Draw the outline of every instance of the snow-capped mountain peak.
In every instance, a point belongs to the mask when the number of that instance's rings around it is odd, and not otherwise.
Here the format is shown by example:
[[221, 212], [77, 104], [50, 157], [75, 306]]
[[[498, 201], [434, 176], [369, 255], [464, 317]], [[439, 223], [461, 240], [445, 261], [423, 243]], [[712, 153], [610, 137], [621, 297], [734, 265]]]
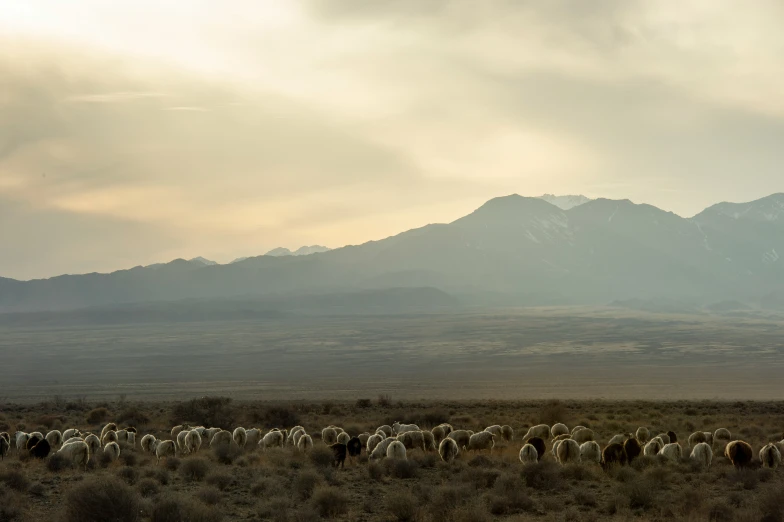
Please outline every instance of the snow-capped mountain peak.
[[563, 210], [568, 210], [592, 200], [582, 195], [567, 195], [557, 196], [553, 194], [545, 194], [538, 197], [558, 207]]

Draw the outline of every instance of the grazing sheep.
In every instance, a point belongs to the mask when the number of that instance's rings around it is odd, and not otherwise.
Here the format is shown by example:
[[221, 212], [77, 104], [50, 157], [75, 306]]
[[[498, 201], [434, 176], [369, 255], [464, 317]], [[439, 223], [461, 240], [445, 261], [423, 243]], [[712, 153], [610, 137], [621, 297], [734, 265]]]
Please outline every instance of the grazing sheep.
[[377, 445], [385, 439], [381, 434], [377, 433], [370, 436], [366, 443], [366, 450], [369, 456], [371, 454]]
[[386, 454], [387, 458], [401, 460], [406, 460], [406, 447], [398, 440], [394, 441], [388, 446]]
[[141, 445], [142, 450], [149, 453], [153, 451], [152, 445], [157, 440], [153, 435], [149, 434], [143, 436], [140, 442], [140, 447]]
[[526, 444], [530, 444], [536, 448], [539, 460], [540, 460], [544, 457], [546, 450], [546, 444], [543, 438], [537, 437], [533, 437], [526, 440]]
[[583, 462], [592, 462], [600, 465], [602, 458], [602, 451], [598, 443], [594, 441], [587, 441], [580, 445], [580, 460]]
[[91, 455], [96, 455], [99, 449], [103, 448], [101, 442], [96, 434], [90, 434], [85, 437], [84, 442], [88, 445]]
[[361, 440], [357, 437], [353, 437], [346, 443], [346, 448], [349, 456], [353, 458], [358, 456], [361, 454], [362, 446]]
[[736, 440], [728, 443], [725, 448], [725, 455], [737, 469], [748, 466], [751, 462], [753, 457], [753, 451], [750, 445], [744, 441]]
[[557, 459], [559, 463], [564, 464], [572, 462], [579, 462], [581, 459], [580, 445], [575, 441], [571, 439], [565, 439], [558, 445], [557, 452]]
[[432, 434], [435, 442], [440, 445], [441, 441], [445, 439], [447, 435], [443, 427], [439, 426], [435, 426], [431, 431], [431, 435]]
[[331, 446], [337, 442], [337, 433], [335, 429], [329, 427], [322, 429], [321, 435], [322, 433], [322, 440], [327, 446]]
[[508, 425], [504, 425], [502, 426], [501, 427], [501, 433], [503, 440], [507, 442], [511, 442], [513, 440], [514, 436], [514, 431], [512, 427]]
[[118, 441], [117, 436], [117, 432], [111, 430], [106, 432], [105, 433], [101, 438], [101, 442], [103, 446], [110, 442], [116, 442]]
[[221, 430], [214, 434], [209, 445], [211, 449], [220, 445], [230, 445], [233, 441], [233, 437], [231, 432], [225, 430]]
[[646, 444], [650, 438], [650, 434], [649, 430], [645, 427], [639, 427], [635, 433], [635, 437], [637, 441], [641, 444], [641, 446]]
[[58, 430], [51, 430], [46, 434], [45, 439], [49, 444], [51, 448], [61, 445], [63, 441], [62, 433]]
[[396, 422], [392, 425], [393, 433], [398, 435], [406, 432], [413, 431], [421, 431], [419, 427], [415, 424], [401, 424], [400, 422]]
[[714, 441], [717, 442], [721, 441], [725, 443], [729, 443], [732, 438], [730, 431], [725, 428], [719, 428], [714, 431], [713, 436]]
[[395, 437], [387, 437], [375, 446], [369, 457], [370, 460], [377, 460], [386, 457], [386, 453], [388, 448], [392, 443], [397, 441]]
[[[296, 447], [301, 437], [307, 434], [305, 430], [304, 429], [300, 429], [295, 432], [294, 432], [292, 438], [291, 436], [292, 444]], [[360, 439], [362, 438], [360, 435]]]
[[446, 435], [447, 435], [453, 431], [454, 431], [454, 429], [451, 424], [447, 423], [443, 423], [438, 426], [442, 428], [443, 428]]
[[246, 430], [242, 427], [237, 427], [233, 432], [232, 436], [234, 441], [240, 448], [244, 448], [247, 442], [247, 434]]
[[313, 446], [313, 441], [311, 436], [305, 433], [298, 438], [297, 445], [298, 451], [306, 453], [312, 450]]
[[574, 427], [573, 427], [571, 431], [571, 435], [573, 435], [578, 431], [581, 429], [588, 429], [584, 426], [582, 425], [578, 425]]
[[337, 443], [329, 446], [333, 453], [333, 466], [337, 468], [340, 467], [344, 467], [344, 465], [347, 453], [347, 446], [341, 443]]
[[[250, 429], [246, 430], [246, 447], [252, 448], [256, 448], [261, 438], [261, 430], [255, 428]], [[200, 432], [199, 434], [203, 436]]]
[[351, 438], [349, 434], [345, 432], [342, 432], [337, 435], [337, 443], [341, 444], [346, 445]]
[[211, 444], [212, 440], [216, 434], [222, 431], [221, 428], [211, 427], [213, 428], [206, 429], [204, 434], [202, 434], [202, 438], [210, 444]]
[[172, 428], [170, 433], [172, 440], [176, 440], [177, 435], [181, 432], [185, 430], [189, 430], [191, 428], [186, 424], [182, 425], [178, 425]]
[[466, 450], [470, 441], [471, 433], [466, 430], [454, 430], [446, 436], [452, 439], [457, 443], [460, 450]]
[[185, 449], [188, 454], [198, 452], [202, 444], [202, 439], [198, 431], [194, 430], [189, 430], [185, 437]]
[[661, 439], [662, 443], [663, 446], [672, 442], [670, 439], [670, 436], [666, 433], [660, 433], [660, 434], [656, 436], [660, 439]]
[[608, 445], [617, 444], [623, 444], [628, 438], [629, 437], [625, 434], [616, 434], [608, 441]]
[[25, 450], [28, 441], [30, 437], [27, 433], [21, 431], [17, 431], [14, 435], [16, 449], [19, 451]]
[[709, 468], [711, 464], [713, 456], [713, 452], [711, 447], [708, 443], [704, 442], [697, 442], [694, 446], [691, 452], [690, 458], [698, 462], [706, 468]]
[[86, 472], [88, 463], [90, 457], [90, 449], [86, 442], [79, 440], [75, 440], [64, 445], [55, 453], [62, 456], [73, 466], [83, 466]]
[[640, 444], [636, 438], [628, 438], [623, 444], [624, 450], [626, 454], [628, 463], [631, 464], [642, 452]]
[[0, 438], [4, 438], [9, 445], [10, 448], [11, 436], [6, 432], [0, 432]]
[[615, 443], [616, 444], [611, 444], [603, 449], [601, 465], [605, 471], [616, 465], [625, 465], [627, 461], [626, 454], [622, 445]]
[[184, 454], [188, 454], [190, 452], [186, 448], [186, 438], [190, 431], [191, 430], [182, 430], [177, 434], [176, 439], [177, 448], [180, 452]]
[[712, 437], [710, 444], [706, 435], [706, 432], [699, 431], [691, 434], [688, 438], [688, 445], [691, 449], [700, 443], [707, 443], [712, 445]]
[[137, 433], [137, 429], [134, 427], [129, 426], [124, 429], [129, 433], [132, 433], [136, 434]]
[[573, 437], [569, 434], [564, 434], [556, 436], [551, 440], [554, 442], [559, 441], [567, 439], [571, 439]]
[[576, 431], [573, 431], [572, 435], [572, 439], [581, 444], [590, 441], [594, 441], [595, 437], [594, 433], [591, 429], [582, 427]]
[[678, 439], [676, 433], [672, 431], [668, 431], [667, 434], [668, 435], [670, 439], [670, 443], [677, 443], [678, 441]]
[[41, 441], [45, 439], [44, 438], [43, 435], [38, 436], [40, 435], [36, 433], [34, 434], [30, 434], [30, 437], [27, 442], [26, 445], [25, 449], [29, 451], [31, 449]]
[[531, 427], [523, 438], [523, 441], [533, 437], [537, 437], [547, 441], [551, 437], [551, 433], [550, 426], [545, 424], [541, 424], [536, 426]]
[[781, 453], [777, 446], [771, 443], [769, 443], [760, 450], [759, 454], [759, 458], [762, 464], [762, 467], [773, 469], [777, 469], [781, 462]]
[[176, 457], [176, 445], [174, 441], [170, 440], [156, 440], [153, 445], [158, 465], [160, 462], [161, 458]]
[[63, 442], [64, 442], [74, 437], [78, 437], [81, 435], [79, 430], [74, 428], [72, 428], [65, 430], [62, 434], [62, 438]]
[[376, 433], [380, 431], [384, 434], [385, 438], [391, 437], [392, 436], [394, 432], [392, 427], [388, 425], [382, 425], [376, 429]]
[[102, 428], [100, 436], [100, 440], [103, 440], [105, 434], [109, 431], [117, 431], [118, 427], [115, 423], [108, 423]]
[[537, 450], [533, 445], [526, 443], [521, 449], [519, 453], [519, 460], [524, 464], [534, 463], [538, 462], [539, 458], [539, 454]]
[[495, 439], [496, 435], [486, 431], [476, 433], [469, 438], [468, 451], [475, 451], [488, 450], [491, 454], [495, 444]]
[[286, 444], [289, 445], [296, 446], [296, 442], [294, 438], [294, 437], [297, 433], [301, 431], [304, 432], [304, 427], [297, 425], [290, 429], [286, 439]]
[[123, 429], [124, 430], [120, 430], [116, 431], [117, 438], [117, 442], [120, 443], [126, 444], [128, 440], [128, 435], [129, 435], [128, 431]]
[[259, 445], [265, 452], [267, 448], [276, 447], [283, 447], [285, 439], [282, 432], [278, 431], [270, 431], [265, 435], [259, 443]]
[[401, 441], [407, 449], [421, 449], [423, 452], [426, 451], [425, 439], [422, 431], [409, 431], [402, 434], [398, 435], [397, 440]]
[[664, 445], [659, 437], [655, 437], [646, 444], [643, 449], [643, 454], [646, 456], [655, 456], [659, 454]]
[[129, 431], [127, 435], [127, 445], [131, 447], [135, 447], [136, 433], [137, 432], [131, 432]]
[[8, 454], [8, 453], [10, 449], [10, 445], [9, 440], [4, 437], [0, 437], [0, 460], [4, 460], [5, 455]]
[[552, 439], [560, 435], [570, 435], [571, 433], [566, 425], [561, 423], [557, 423], [552, 426], [550, 431]]
[[682, 458], [683, 454], [682, 447], [677, 443], [670, 443], [665, 445], [660, 452], [660, 454], [669, 460], [676, 462]]
[[421, 433], [423, 438], [424, 446], [425, 451], [437, 451], [437, 445], [434, 438], [432, 433], [428, 431], [422, 431]]
[[108, 458], [111, 463], [119, 459], [120, 453], [120, 445], [116, 442], [111, 442], [106, 444], [103, 449], [104, 453]]
[[372, 435], [368, 432], [366, 432], [359, 434], [358, 437], [363, 447], [365, 447], [367, 443], [367, 441], [370, 437]]
[[33, 447], [29, 451], [30, 456], [39, 459], [44, 459], [50, 454], [52, 447], [46, 439], [42, 439]]
[[560, 445], [564, 439], [559, 439], [554, 441], [551, 449], [551, 453], [554, 459], [557, 461], [557, 450]]
[[443, 462], [451, 463], [459, 454], [459, 449], [457, 443], [453, 439], [449, 438], [444, 438], [439, 445], [438, 450], [439, 454]]
[[502, 437], [502, 430], [500, 425], [495, 425], [487, 427], [484, 431], [486, 432], [493, 433], [499, 441]]

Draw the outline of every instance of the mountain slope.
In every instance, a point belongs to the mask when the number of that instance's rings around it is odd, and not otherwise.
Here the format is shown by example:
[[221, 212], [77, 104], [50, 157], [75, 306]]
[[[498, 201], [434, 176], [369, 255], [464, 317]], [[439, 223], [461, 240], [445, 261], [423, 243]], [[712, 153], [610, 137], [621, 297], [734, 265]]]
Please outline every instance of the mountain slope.
[[53, 310], [117, 304], [188, 299], [225, 299], [234, 297], [351, 292], [398, 287], [430, 287], [461, 296], [465, 304], [488, 302], [488, 295], [497, 302], [524, 304], [563, 302], [598, 304], [635, 299], [667, 299], [706, 303], [759, 300], [762, 295], [784, 291], [784, 264], [778, 256], [784, 254], [784, 217], [776, 211], [784, 205], [784, 195], [776, 195], [739, 206], [720, 203], [689, 220], [649, 205], [637, 205], [627, 200], [596, 199], [564, 210], [542, 199], [514, 195], [492, 199], [468, 215], [449, 224], [432, 224], [381, 240], [312, 255], [258, 256], [223, 265], [208, 265], [198, 260], [185, 260], [105, 274], [90, 274], [24, 282], [0, 278], [0, 312]]

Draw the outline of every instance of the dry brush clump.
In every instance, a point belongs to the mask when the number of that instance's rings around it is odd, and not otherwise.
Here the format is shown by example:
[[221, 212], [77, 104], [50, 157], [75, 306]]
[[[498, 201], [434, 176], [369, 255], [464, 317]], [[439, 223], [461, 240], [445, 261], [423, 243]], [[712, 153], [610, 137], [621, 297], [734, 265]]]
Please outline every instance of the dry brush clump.
[[322, 517], [328, 517], [333, 518], [345, 514], [348, 510], [350, 500], [347, 494], [335, 487], [327, 486], [319, 486], [313, 493], [311, 501], [313, 506]]
[[186, 459], [179, 467], [179, 473], [187, 482], [201, 482], [206, 476], [210, 469], [210, 465], [205, 459], [199, 458]]
[[136, 492], [123, 482], [115, 478], [103, 476], [88, 479], [72, 488], [66, 496], [63, 517], [63, 522], [103, 522], [107, 521], [122, 522], [135, 522], [140, 519], [139, 514], [140, 497]]

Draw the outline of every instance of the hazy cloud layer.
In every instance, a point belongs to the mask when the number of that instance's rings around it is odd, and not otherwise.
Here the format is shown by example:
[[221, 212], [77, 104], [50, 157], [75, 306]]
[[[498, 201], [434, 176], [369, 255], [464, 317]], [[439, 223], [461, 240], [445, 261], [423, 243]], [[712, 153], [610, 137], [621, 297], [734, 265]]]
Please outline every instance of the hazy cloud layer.
[[38, 1], [20, 3], [0, 13], [0, 164], [0, 276], [24, 278], [115, 268], [199, 255], [223, 261], [275, 247], [317, 243], [335, 246], [375, 239], [430, 222], [451, 220], [467, 213], [487, 199], [504, 194], [578, 193], [648, 202], [687, 216], [718, 200], [750, 200], [784, 189], [782, 141], [784, 134], [784, 38], [777, 25], [784, 17], [782, 2], [656, 2], [609, 0], [585, 2], [359, 0], [193, 3], [186, 17], [174, 2]]

